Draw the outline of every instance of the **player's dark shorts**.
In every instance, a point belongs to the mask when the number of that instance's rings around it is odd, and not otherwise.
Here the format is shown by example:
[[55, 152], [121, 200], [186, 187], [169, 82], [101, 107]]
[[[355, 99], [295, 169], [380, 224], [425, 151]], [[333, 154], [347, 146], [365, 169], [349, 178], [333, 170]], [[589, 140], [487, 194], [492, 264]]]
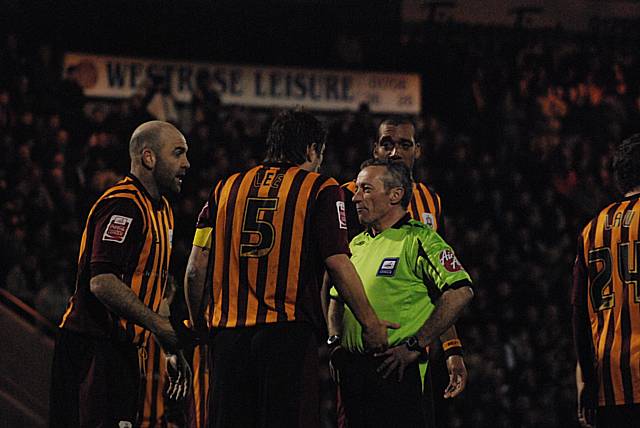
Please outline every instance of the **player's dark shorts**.
[[344, 350], [339, 350], [340, 354], [335, 354], [332, 358], [334, 365], [339, 371], [341, 397], [345, 412], [348, 428], [384, 427], [424, 428], [427, 423], [423, 402], [421, 378], [417, 361], [411, 364], [405, 368], [402, 381], [398, 382], [397, 371], [392, 372], [385, 380], [377, 370], [385, 358], [351, 353]]
[[252, 427], [273, 428], [302, 427], [314, 428], [319, 426], [318, 342], [312, 326], [306, 323], [286, 322], [247, 327], [214, 330], [211, 341], [213, 351], [210, 355], [210, 362], [213, 372], [211, 376], [212, 388], [210, 400], [210, 423], [212, 427], [237, 428]]
[[596, 426], [599, 428], [635, 428], [640, 426], [640, 404], [636, 404], [598, 407], [596, 414]]
[[50, 402], [50, 427], [61, 428], [89, 427], [93, 428], [104, 427], [120, 427], [135, 426], [139, 395], [138, 397], [139, 374], [137, 348], [131, 344], [112, 341], [105, 338], [92, 337], [60, 329], [56, 341], [52, 371], [52, 380]]

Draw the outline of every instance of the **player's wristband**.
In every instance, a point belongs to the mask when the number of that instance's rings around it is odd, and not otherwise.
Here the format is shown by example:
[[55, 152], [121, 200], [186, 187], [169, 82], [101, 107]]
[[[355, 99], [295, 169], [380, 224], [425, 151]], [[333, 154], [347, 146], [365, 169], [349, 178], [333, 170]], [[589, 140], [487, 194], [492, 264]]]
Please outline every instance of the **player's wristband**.
[[446, 359], [454, 355], [458, 355], [463, 356], [462, 344], [459, 339], [452, 339], [442, 343], [442, 348], [444, 352], [445, 358]]

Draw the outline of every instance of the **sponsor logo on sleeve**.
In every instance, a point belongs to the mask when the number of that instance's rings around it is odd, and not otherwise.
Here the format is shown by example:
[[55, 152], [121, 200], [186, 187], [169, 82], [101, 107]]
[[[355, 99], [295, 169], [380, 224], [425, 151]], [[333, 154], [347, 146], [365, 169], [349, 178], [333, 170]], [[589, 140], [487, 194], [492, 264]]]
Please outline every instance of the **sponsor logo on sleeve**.
[[339, 228], [342, 229], [347, 229], [347, 225], [345, 207], [345, 203], [342, 201], [336, 201], [337, 215], [338, 213]]
[[173, 229], [169, 229], [168, 234], [169, 241], [169, 245], [172, 246], [173, 240]]
[[119, 215], [112, 215], [102, 237], [102, 241], [107, 241], [119, 243], [123, 243], [125, 240], [129, 229], [132, 223], [133, 219], [131, 218]]
[[384, 258], [377, 272], [376, 276], [394, 276], [399, 260], [399, 258]]
[[439, 261], [442, 266], [449, 272], [457, 272], [463, 270], [463, 266], [461, 264], [458, 260], [453, 250], [447, 248], [441, 251], [439, 255]]
[[434, 226], [435, 222], [434, 217], [431, 213], [425, 213], [427, 212], [423, 213], [422, 214], [422, 222], [427, 225], [432, 229], [434, 228]]

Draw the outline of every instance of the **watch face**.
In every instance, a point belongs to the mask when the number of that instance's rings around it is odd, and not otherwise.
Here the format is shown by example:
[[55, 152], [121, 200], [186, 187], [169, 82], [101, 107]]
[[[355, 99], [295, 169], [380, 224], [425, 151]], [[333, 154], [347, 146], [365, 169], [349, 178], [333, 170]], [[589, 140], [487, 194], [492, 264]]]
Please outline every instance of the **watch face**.
[[415, 336], [412, 336], [406, 339], [406, 344], [409, 349], [413, 350], [417, 350], [418, 344], [418, 342]]

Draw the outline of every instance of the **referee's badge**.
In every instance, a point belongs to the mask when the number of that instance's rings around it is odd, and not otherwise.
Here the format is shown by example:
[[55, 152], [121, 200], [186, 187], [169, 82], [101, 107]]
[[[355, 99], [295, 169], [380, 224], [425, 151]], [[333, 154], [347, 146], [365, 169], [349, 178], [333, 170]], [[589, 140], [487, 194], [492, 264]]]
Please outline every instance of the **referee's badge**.
[[399, 261], [399, 258], [384, 258], [378, 270], [376, 276], [390, 276], [388, 277], [394, 276], [397, 265]]

